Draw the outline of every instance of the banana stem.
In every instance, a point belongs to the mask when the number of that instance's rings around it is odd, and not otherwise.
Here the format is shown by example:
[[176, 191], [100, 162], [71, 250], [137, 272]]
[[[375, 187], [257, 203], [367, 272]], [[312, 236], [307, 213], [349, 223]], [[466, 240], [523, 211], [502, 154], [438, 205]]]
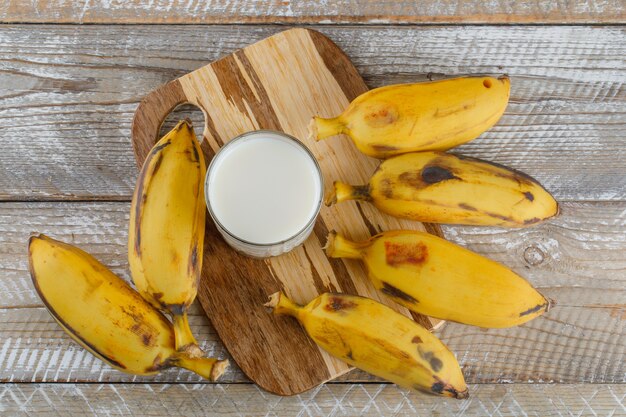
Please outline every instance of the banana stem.
[[175, 343], [177, 351], [184, 353], [191, 357], [200, 357], [204, 355], [191, 331], [188, 320], [187, 312], [186, 311], [181, 314], [172, 314], [173, 325], [175, 337]]
[[327, 256], [334, 258], [342, 258], [361, 259], [363, 256], [363, 249], [368, 246], [368, 242], [353, 242], [338, 234], [334, 230], [329, 233], [325, 249]]
[[299, 305], [290, 300], [283, 292], [277, 292], [269, 296], [269, 300], [264, 306], [272, 309], [274, 314], [281, 315], [289, 315], [298, 318], [299, 313], [302, 309], [302, 306]]
[[355, 200], [370, 201], [370, 189], [369, 185], [365, 185], [353, 186], [336, 180], [333, 184], [333, 191], [325, 198], [325, 204], [328, 206], [348, 200]]
[[311, 136], [314, 140], [318, 141], [334, 135], [341, 134], [344, 130], [345, 126], [340, 116], [333, 118], [322, 118], [317, 116], [312, 119], [309, 127]]
[[191, 371], [211, 381], [216, 381], [225, 371], [229, 364], [229, 360], [218, 360], [214, 358], [209, 358], [203, 357], [197, 358], [193, 358], [183, 353], [177, 352], [173, 358], [173, 363], [174, 365]]

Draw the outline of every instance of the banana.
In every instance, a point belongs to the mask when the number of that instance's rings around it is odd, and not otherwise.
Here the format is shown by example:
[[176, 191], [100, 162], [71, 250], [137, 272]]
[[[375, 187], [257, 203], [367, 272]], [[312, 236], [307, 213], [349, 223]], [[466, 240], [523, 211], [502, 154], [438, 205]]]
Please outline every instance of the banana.
[[534, 179], [520, 172], [482, 160], [438, 152], [423, 152], [400, 155], [383, 161], [370, 179], [368, 185], [352, 186], [339, 181], [334, 182], [334, 191], [327, 196], [326, 205], [351, 199], [371, 201], [378, 209], [393, 216], [426, 222], [474, 225], [495, 225], [505, 227], [525, 227], [539, 223], [558, 214], [558, 205], [554, 198]]
[[362, 153], [377, 158], [384, 158], [407, 152], [433, 150], [446, 150], [474, 139], [491, 127], [499, 120], [509, 102], [510, 82], [506, 75], [498, 78], [479, 76], [481, 77], [465, 77], [424, 83], [392, 85], [371, 90], [357, 97], [342, 114], [333, 118], [314, 117], [310, 125], [310, 136], [317, 141], [341, 133], [348, 135]]
[[545, 298], [524, 279], [503, 265], [428, 233], [416, 231], [388, 231], [361, 242], [353, 242], [334, 232], [330, 232], [325, 250], [329, 257], [359, 259], [367, 265], [368, 274], [375, 287], [398, 303], [415, 312], [446, 320], [488, 328], [500, 328], [520, 325], [545, 313], [554, 305], [554, 301]]
[[460, 399], [468, 397], [468, 390], [458, 363], [451, 351], [435, 336], [422, 326], [382, 304], [370, 299], [354, 295], [325, 293], [312, 300], [305, 306], [296, 305], [282, 293], [274, 293], [266, 305], [273, 309], [274, 314], [282, 314], [294, 316], [302, 325], [313, 341], [330, 354], [354, 366], [404, 387]]
[[188, 308], [195, 299], [202, 264], [206, 209], [204, 201], [203, 184], [206, 168], [204, 158], [189, 121], [184, 120], [154, 145], [145, 161], [138, 178], [131, 207], [129, 231], [128, 256], [132, 278], [141, 295], [154, 306], [169, 313], [172, 317], [176, 339], [176, 347], [192, 356], [202, 356], [203, 352], [199, 348], [189, 326], [187, 315]]
[[172, 325], [160, 312], [147, 302], [123, 280], [115, 275], [89, 254], [73, 246], [42, 235], [29, 238], [29, 265], [34, 287], [52, 316], [73, 339], [92, 354], [120, 371], [138, 375], [151, 375], [172, 367], [183, 367], [211, 380], [217, 380], [228, 365], [228, 360], [219, 361], [212, 358], [193, 358], [182, 352], [176, 352]]

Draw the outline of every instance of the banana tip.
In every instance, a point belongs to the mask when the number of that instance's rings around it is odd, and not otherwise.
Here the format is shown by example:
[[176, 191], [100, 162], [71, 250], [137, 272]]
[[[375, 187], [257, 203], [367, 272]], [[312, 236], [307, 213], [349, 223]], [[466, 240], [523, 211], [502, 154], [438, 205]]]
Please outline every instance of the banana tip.
[[334, 245], [337, 234], [336, 230], [331, 230], [328, 234], [326, 243], [323, 248], [327, 256], [332, 257], [333, 249], [334, 249]]
[[328, 207], [329, 207], [337, 203], [337, 195], [335, 186], [336, 182], [334, 183], [333, 184], [333, 189], [329, 191], [326, 195], [324, 200], [324, 204]]
[[317, 117], [318, 116], [314, 116], [311, 120], [308, 127], [309, 134], [308, 138], [311, 140], [315, 141], [319, 141], [319, 133], [316, 121]]
[[211, 371], [210, 375], [210, 379], [211, 381], [215, 381], [219, 379], [223, 374], [228, 367], [229, 366], [229, 362], [226, 358], [225, 360], [220, 360], [215, 363]]
[[264, 307], [274, 310], [278, 304], [280, 299], [281, 293], [279, 292], [275, 292], [269, 296], [269, 298], [268, 302], [264, 304]]
[[459, 399], [465, 399], [469, 398], [469, 390], [467, 387], [465, 390], [458, 392], [460, 391], [455, 391], [454, 394], [454, 398]]

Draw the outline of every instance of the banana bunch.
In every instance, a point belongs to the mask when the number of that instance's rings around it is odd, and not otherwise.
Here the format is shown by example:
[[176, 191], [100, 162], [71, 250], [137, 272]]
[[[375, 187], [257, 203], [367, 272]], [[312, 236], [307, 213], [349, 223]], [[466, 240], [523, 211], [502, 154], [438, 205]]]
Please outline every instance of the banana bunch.
[[327, 255], [332, 258], [348, 258], [361, 260], [367, 266], [368, 274], [377, 289], [412, 311], [441, 319], [488, 328], [500, 328], [520, 325], [543, 314], [549, 310], [553, 302], [543, 296], [521, 277], [503, 265], [428, 233], [408, 230], [383, 232], [363, 242], [353, 242], [334, 232], [329, 233], [326, 249]]
[[228, 364], [226, 360], [192, 357], [185, 353], [176, 350], [172, 325], [160, 312], [147, 302], [123, 280], [115, 275], [86, 252], [70, 245], [39, 234], [29, 239], [29, 267], [34, 286], [52, 316], [73, 339], [92, 354], [120, 371], [138, 375], [151, 375], [168, 368], [177, 367], [185, 368], [213, 381], [223, 373]]
[[141, 295], [154, 306], [169, 313], [173, 321], [177, 350], [184, 351], [193, 357], [203, 355], [189, 327], [187, 311], [195, 298], [202, 265], [206, 209], [204, 199], [203, 184], [206, 168], [202, 152], [189, 121], [180, 121], [176, 127], [155, 144], [144, 163], [138, 178], [131, 206], [128, 249], [128, 257], [133, 280]]
[[334, 189], [325, 200], [327, 205], [348, 200], [363, 200], [372, 202], [378, 209], [393, 216], [433, 223], [449, 223], [471, 225], [494, 225], [506, 227], [525, 227], [536, 224], [558, 214], [558, 204], [550, 194], [534, 179], [522, 173], [478, 159], [463, 157], [441, 152], [420, 152], [401, 155], [382, 161], [366, 185], [352, 186], [339, 181], [334, 182]]
[[[467, 77], [428, 83], [393, 85], [372, 90], [359, 96], [338, 116], [331, 118], [313, 117], [309, 132], [316, 141], [341, 133], [349, 136], [360, 151], [369, 156], [384, 159], [366, 184], [351, 185], [337, 180], [325, 203], [330, 205], [348, 200], [369, 201], [386, 214], [423, 222], [512, 227], [527, 227], [558, 215], [558, 203], [536, 180], [520, 172], [489, 162], [442, 152], [473, 139], [495, 124], [504, 112], [509, 99], [510, 85], [508, 77]], [[365, 263], [369, 277], [378, 290], [412, 311], [434, 317], [487, 328], [500, 328], [520, 325], [547, 312], [554, 303], [542, 295], [525, 280], [506, 267], [428, 233], [406, 230], [384, 232], [361, 242], [353, 242], [331, 231], [326, 247], [328, 257], [358, 259]], [[275, 294], [268, 305], [277, 313], [296, 317], [316, 343], [331, 354], [355, 366], [407, 387], [420, 388], [461, 398], [468, 393], [454, 356], [433, 336], [408, 319], [372, 300], [346, 295], [324, 294], [302, 307], [295, 305], [282, 294]], [[428, 362], [433, 358], [449, 373], [444, 376]]]
[[461, 399], [468, 397], [468, 390], [458, 363], [451, 351], [436, 337], [419, 324], [384, 305], [368, 298], [344, 294], [325, 293], [312, 300], [305, 306], [296, 305], [282, 293], [274, 293], [266, 306], [272, 308], [274, 313], [292, 316], [298, 320], [312, 339], [331, 355], [368, 372], [407, 388], [420, 390], [439, 395]]
[[371, 90], [354, 99], [343, 113], [333, 118], [314, 117], [310, 126], [310, 134], [316, 141], [342, 133], [348, 135], [362, 153], [377, 158], [384, 158], [403, 153], [430, 150], [446, 150], [472, 140], [491, 127], [498, 121], [508, 104], [510, 88], [510, 79], [504, 75], [498, 78], [482, 77], [465, 77], [439, 81], [408, 84], [392, 85]]

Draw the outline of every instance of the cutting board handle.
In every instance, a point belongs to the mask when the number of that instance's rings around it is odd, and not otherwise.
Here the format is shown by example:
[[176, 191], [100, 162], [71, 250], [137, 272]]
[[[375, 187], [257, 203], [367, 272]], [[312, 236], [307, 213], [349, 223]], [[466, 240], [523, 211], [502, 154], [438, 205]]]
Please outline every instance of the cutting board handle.
[[135, 113], [131, 127], [132, 142], [137, 164], [141, 167], [151, 148], [157, 142], [160, 129], [162, 124], [167, 116], [177, 107], [188, 102], [181, 85], [177, 79], [162, 86], [148, 94], [140, 103]]

